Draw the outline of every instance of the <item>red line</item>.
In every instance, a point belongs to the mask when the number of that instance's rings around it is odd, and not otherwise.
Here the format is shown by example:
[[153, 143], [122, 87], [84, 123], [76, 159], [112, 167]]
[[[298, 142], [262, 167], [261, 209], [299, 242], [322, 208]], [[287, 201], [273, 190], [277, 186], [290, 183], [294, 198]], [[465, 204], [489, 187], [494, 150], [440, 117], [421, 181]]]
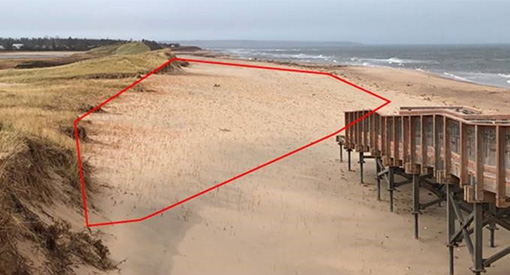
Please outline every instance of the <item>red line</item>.
[[369, 116], [390, 103], [390, 101], [388, 101], [361, 117], [347, 125], [337, 131], [330, 134], [324, 137], [314, 141], [306, 145], [300, 147], [292, 151], [255, 167], [249, 170], [227, 180], [213, 186], [187, 198], [177, 202], [151, 214], [138, 219], [124, 220], [123, 221], [107, 222], [90, 224], [89, 227], [119, 224], [137, 222], [146, 220], [171, 209], [193, 199], [203, 195], [220, 187], [245, 176], [276, 162], [283, 159], [295, 154], [312, 146], [325, 140], [341, 132]]
[[238, 67], [250, 68], [257, 69], [273, 70], [291, 72], [322, 75], [329, 75], [329, 73], [316, 71], [306, 70], [293, 69], [287, 68], [274, 67], [266, 66], [254, 65], [244, 64], [232, 63], [216, 61], [202, 60], [190, 59], [186, 59], [178, 58], [177, 60], [197, 63], [201, 63], [218, 65], [222, 65]]
[[138, 218], [138, 219], [120, 220], [121, 221], [105, 222], [88, 224], [87, 226], [90, 227], [96, 227], [103, 226], [120, 224], [124, 224], [131, 223], [140, 222], [144, 220], [144, 218]]
[[77, 126], [77, 122], [75, 120], [74, 125], [75, 137], [77, 150], [77, 154], [78, 162], [80, 177], [81, 188], [83, 204], [85, 220], [86, 225], [89, 226], [88, 211], [87, 209], [86, 196], [85, 186], [83, 172], [81, 157], [79, 141], [79, 135]]
[[[325, 140], [341, 132], [369, 116], [390, 103], [391, 101], [372, 92], [358, 86], [348, 81], [329, 73], [316, 71], [302, 70], [283, 68], [264, 66], [252, 65], [213, 61], [189, 59], [173, 58], [119, 92], [80, 117], [74, 122], [77, 151], [82, 189], [82, 195], [84, 203], [85, 218], [87, 227], [94, 227], [138, 222], [146, 220], [184, 203], [207, 193], [211, 191], [254, 172], [267, 166], [297, 153]], [[251, 169], [229, 179], [206, 189], [200, 192], [166, 207], [149, 215], [139, 218], [109, 222], [93, 223], [89, 223], [86, 201], [85, 187], [80, 151], [77, 124], [80, 120], [92, 113], [123, 93], [174, 61], [183, 61], [208, 64], [222, 65], [249, 68], [273, 70], [302, 73], [321, 75], [327, 75], [351, 86], [385, 101], [384, 103], [368, 113], [347, 125], [336, 131], [312, 142], [257, 166]]]
[[328, 73], [329, 76], [334, 78], [342, 82], [360, 90], [371, 95], [376, 97], [389, 103], [391, 102], [391, 101], [385, 98], [370, 91], [361, 87], [346, 80], [335, 75]]
[[85, 117], [96, 111], [114, 99], [133, 87], [152, 75], [176, 60], [178, 60], [178, 58], [172, 58], [144, 76], [131, 84], [106, 100], [75, 120], [75, 122], [79, 122], [81, 120]]
[[216, 61], [203, 60], [189, 59], [177, 58], [177, 60], [184, 61], [209, 64], [222, 65], [241, 67], [250, 68], [282, 71], [304, 73], [311, 74], [326, 75], [341, 81], [342, 82], [367, 93], [376, 97], [384, 101], [389, 102], [389, 100], [368, 90], [363, 88], [344, 79], [330, 73], [324, 72], [306, 70], [302, 70], [286, 68], [275, 67], [255, 65], [244, 64], [232, 63]]
[[215, 185], [194, 195], [158, 211], [142, 218], [144, 220], [152, 217], [170, 209], [202, 195], [222, 186], [247, 175], [258, 170], [276, 162], [283, 159], [295, 154], [310, 147], [327, 139], [343, 131], [347, 128], [351, 126], [372, 114], [389, 103], [388, 101], [382, 105], [347, 125], [337, 131], [330, 134], [324, 137], [307, 144], [296, 149], [283, 155], [273, 159], [269, 161], [259, 165], [251, 169], [227, 180], [221, 183]]

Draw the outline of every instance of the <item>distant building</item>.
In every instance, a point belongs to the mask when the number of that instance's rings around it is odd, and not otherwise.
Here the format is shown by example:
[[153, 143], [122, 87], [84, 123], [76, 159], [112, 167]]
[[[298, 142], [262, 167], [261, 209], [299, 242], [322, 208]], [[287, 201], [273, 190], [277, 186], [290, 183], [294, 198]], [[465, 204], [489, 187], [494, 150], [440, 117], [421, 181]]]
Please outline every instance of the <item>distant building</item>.
[[5, 47], [1, 45], [0, 46], [0, 51], [3, 50], [5, 50]]
[[24, 46], [24, 44], [20, 43], [15, 43], [13, 44], [12, 45], [12, 49], [15, 50], [19, 50], [23, 48]]

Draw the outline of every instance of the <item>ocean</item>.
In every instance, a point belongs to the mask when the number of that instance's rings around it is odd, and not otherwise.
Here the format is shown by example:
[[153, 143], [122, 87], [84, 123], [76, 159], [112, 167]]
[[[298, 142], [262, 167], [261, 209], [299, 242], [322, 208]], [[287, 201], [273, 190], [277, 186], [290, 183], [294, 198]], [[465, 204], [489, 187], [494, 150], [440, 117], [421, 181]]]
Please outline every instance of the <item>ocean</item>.
[[252, 59], [294, 61], [327, 64], [373, 66], [378, 66], [409, 69], [430, 72], [440, 76], [458, 80], [506, 88], [510, 88], [510, 45], [366, 45], [354, 43], [332, 42], [297, 42], [275, 41], [186, 41], [181, 44], [195, 45], [206, 49], [225, 53], [245, 59]]

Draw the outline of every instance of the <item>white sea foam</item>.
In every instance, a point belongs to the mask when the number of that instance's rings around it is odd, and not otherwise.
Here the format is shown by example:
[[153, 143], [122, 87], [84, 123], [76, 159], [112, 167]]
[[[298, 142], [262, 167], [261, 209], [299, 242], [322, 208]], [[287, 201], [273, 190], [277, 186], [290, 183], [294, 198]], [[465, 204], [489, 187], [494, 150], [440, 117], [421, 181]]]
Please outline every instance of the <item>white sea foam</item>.
[[363, 58], [353, 57], [349, 59], [354, 62], [361, 63], [368, 63], [372, 65], [379, 65], [379, 66], [383, 65], [398, 66], [402, 66], [406, 64], [438, 64], [438, 61], [426, 60], [404, 59], [396, 57], [386, 58], [388, 59], [380, 58]]
[[301, 53], [297, 54], [281, 53], [266, 53], [266, 55], [273, 58], [284, 59], [288, 59], [309, 60], [331, 60], [333, 57], [322, 55], [324, 54], [314, 55]]
[[[510, 86], [510, 72], [507, 65], [500, 62], [510, 62], [510, 55], [506, 54], [497, 59], [487, 58], [487, 54], [482, 52], [472, 57], [473, 65], [469, 58], [460, 54], [456, 60], [456, 52], [444, 60], [440, 60], [435, 48], [430, 51], [418, 52], [414, 49], [397, 49], [390, 51], [382, 47], [380, 51], [361, 47], [359, 50], [350, 48], [346, 50], [327, 47], [313, 47], [288, 44], [269, 44], [259, 49], [257, 45], [246, 47], [236, 45], [231, 48], [216, 47], [217, 50], [235, 55], [244, 59], [296, 60], [294, 61], [325, 63], [372, 67], [388, 67], [413, 69], [420, 72], [432, 73], [455, 80], [505, 87]], [[494, 72], [494, 68], [499, 70]], [[471, 64], [465, 67], [467, 63]]]
[[[380, 67], [388, 67], [383, 65], [378, 65], [366, 62], [364, 62], [360, 64], [362, 65], [360, 66], [369, 67], [375, 68]], [[360, 65], [359, 63], [355, 65]]]
[[271, 49], [252, 49], [253, 51], [264, 52], [298, 52], [302, 50], [302, 49], [295, 48], [287, 49], [278, 48], [275, 48]]
[[[391, 57], [393, 58], [390, 58], [386, 61], [390, 64], [396, 64], [400, 65], [404, 64], [404, 61], [395, 57]], [[411, 62], [407, 62], [405, 63], [409, 63]]]
[[472, 82], [472, 81], [466, 78], [458, 76], [454, 74], [446, 72], [443, 73], [443, 74], [449, 77], [454, 79], [468, 82]]
[[226, 51], [237, 55], [246, 55], [250, 54], [250, 50], [248, 49], [229, 49]]

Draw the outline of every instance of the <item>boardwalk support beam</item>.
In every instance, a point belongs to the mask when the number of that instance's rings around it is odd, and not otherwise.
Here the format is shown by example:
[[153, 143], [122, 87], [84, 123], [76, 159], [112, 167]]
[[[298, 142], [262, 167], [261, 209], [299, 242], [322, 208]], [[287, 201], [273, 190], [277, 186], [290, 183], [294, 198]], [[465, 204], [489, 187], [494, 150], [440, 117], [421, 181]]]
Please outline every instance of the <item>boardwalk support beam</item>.
[[364, 152], [359, 152], [359, 157], [360, 173], [360, 183], [362, 184], [364, 183], [363, 172], [363, 166], [365, 162], [364, 159]]
[[382, 161], [380, 157], [376, 157], [375, 159], [376, 169], [376, 175], [377, 193], [377, 200], [380, 201], [381, 199], [381, 176], [380, 174], [383, 169]]
[[351, 166], [351, 155], [352, 149], [347, 149], [348, 157], [348, 171], [352, 171]]
[[455, 233], [455, 221], [456, 219], [453, 206], [453, 187], [450, 183], [446, 185], [447, 209], [447, 246], [449, 250], [449, 270], [448, 275], [454, 275], [454, 248], [457, 244], [454, 237]]
[[420, 200], [420, 175], [418, 174], [413, 174], [412, 177], [413, 202], [413, 209], [412, 213], [414, 217], [414, 235], [415, 239], [419, 238], [418, 233], [419, 235], [419, 223], [418, 218], [419, 220]]
[[[489, 246], [492, 248], [496, 247], [495, 246], [495, 230], [497, 230], [496, 222], [493, 220], [491, 220], [488, 227], [487, 228], [489, 229], [490, 233]], [[497, 215], [497, 209], [495, 203], [490, 203], [489, 206], [489, 210], [491, 214], [496, 215]]]
[[394, 192], [395, 188], [394, 177], [395, 167], [389, 167], [388, 170], [388, 189], [389, 195], [390, 211], [393, 212], [394, 208]]
[[340, 162], [343, 162], [343, 149], [344, 145], [343, 147], [345, 141], [343, 136], [342, 135], [338, 135], [337, 137], [336, 135], [336, 139], [339, 146], [339, 154]]
[[485, 272], [483, 258], [483, 204], [477, 202], [473, 204], [473, 213], [474, 219], [473, 217], [474, 237], [474, 253], [472, 254], [473, 258], [473, 266], [472, 271], [477, 275], [481, 275], [481, 273]]

